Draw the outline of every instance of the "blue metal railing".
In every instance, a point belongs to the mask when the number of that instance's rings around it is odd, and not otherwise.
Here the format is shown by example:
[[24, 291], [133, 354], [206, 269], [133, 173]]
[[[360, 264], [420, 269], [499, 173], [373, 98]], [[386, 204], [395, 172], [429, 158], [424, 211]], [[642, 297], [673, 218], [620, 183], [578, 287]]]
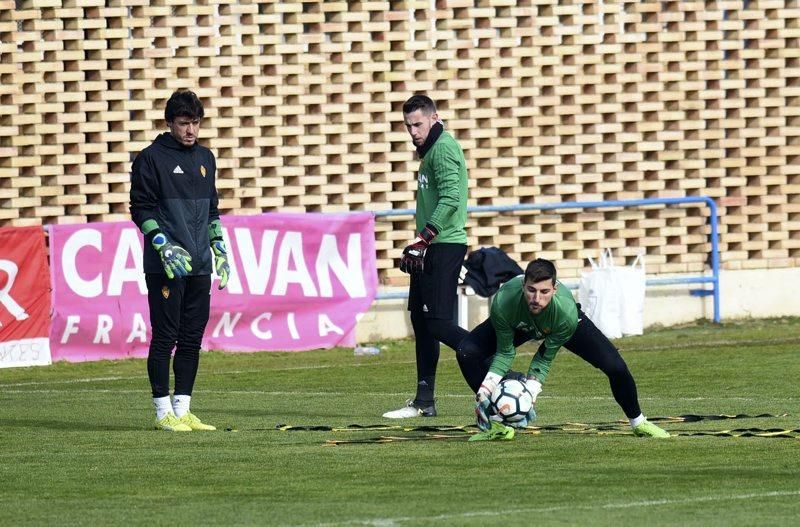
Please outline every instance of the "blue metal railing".
[[[541, 204], [526, 204], [487, 206], [472, 206], [467, 208], [468, 213], [497, 212], [511, 212], [537, 210], [576, 209], [623, 207], [638, 207], [656, 205], [670, 205], [699, 203], [708, 205], [710, 210], [709, 222], [711, 227], [711, 276], [694, 276], [652, 279], [646, 280], [646, 285], [658, 286], [665, 285], [708, 283], [713, 284], [710, 292], [701, 289], [700, 294], [713, 294], [714, 323], [721, 322], [720, 309], [719, 272], [720, 264], [718, 238], [718, 217], [716, 204], [712, 198], [705, 196], [696, 197], [668, 198], [657, 198], [625, 200], [547, 203]], [[375, 217], [401, 216], [414, 215], [416, 209], [400, 209], [385, 211], [374, 211]], [[397, 293], [379, 293], [375, 299], [394, 299], [407, 298], [407, 292]]]

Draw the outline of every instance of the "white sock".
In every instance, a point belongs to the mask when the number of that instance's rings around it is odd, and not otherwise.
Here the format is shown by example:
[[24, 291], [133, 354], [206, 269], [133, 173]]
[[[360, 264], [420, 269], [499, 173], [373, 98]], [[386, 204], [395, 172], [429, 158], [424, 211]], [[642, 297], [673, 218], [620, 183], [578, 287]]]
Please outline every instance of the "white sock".
[[643, 414], [639, 414], [636, 418], [630, 419], [630, 424], [632, 428], [635, 428], [646, 420], [645, 416]]
[[165, 396], [163, 397], [153, 398], [154, 406], [156, 410], [156, 416], [157, 420], [161, 420], [165, 416], [173, 411], [172, 405], [169, 396]]
[[190, 411], [190, 407], [191, 395], [175, 395], [173, 398], [173, 409], [176, 416], [180, 418]]

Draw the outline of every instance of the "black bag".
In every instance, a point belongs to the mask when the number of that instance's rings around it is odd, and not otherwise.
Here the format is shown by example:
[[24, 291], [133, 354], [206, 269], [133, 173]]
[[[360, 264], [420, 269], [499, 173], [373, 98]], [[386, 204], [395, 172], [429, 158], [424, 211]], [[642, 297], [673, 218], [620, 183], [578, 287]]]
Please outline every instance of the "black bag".
[[523, 269], [513, 260], [500, 249], [495, 247], [489, 247], [470, 252], [463, 266], [468, 270], [462, 283], [473, 288], [478, 295], [487, 298], [495, 294], [501, 285], [516, 276], [523, 274]]

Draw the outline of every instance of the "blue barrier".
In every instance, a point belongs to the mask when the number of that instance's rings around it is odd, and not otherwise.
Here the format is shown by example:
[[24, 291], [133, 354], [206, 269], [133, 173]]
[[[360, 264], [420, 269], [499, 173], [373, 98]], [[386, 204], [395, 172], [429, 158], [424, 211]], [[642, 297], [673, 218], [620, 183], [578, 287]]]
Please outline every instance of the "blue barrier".
[[[716, 204], [712, 198], [705, 196], [697, 197], [667, 198], [651, 198], [647, 199], [551, 203], [537, 204], [526, 204], [487, 206], [471, 206], [467, 208], [468, 213], [497, 212], [510, 212], [538, 210], [605, 208], [614, 207], [636, 207], [656, 205], [670, 205], [699, 203], [708, 205], [710, 210], [709, 222], [711, 227], [711, 276], [694, 276], [654, 279], [648, 279], [645, 284], [651, 286], [685, 284], [708, 283], [712, 284], [712, 290], [697, 290], [691, 292], [703, 296], [710, 294], [713, 295], [714, 322], [719, 323], [721, 319], [720, 310], [719, 272], [720, 265], [718, 239], [718, 217]], [[374, 211], [375, 217], [402, 216], [413, 216], [416, 209], [400, 209], [385, 211]], [[375, 299], [394, 299], [407, 298], [407, 292], [402, 293], [379, 293]]]

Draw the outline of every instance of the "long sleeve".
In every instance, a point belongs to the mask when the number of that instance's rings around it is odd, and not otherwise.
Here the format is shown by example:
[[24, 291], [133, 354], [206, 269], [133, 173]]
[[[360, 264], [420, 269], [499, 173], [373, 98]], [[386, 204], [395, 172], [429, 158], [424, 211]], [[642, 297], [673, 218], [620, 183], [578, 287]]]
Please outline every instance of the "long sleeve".
[[159, 200], [160, 190], [158, 181], [148, 156], [140, 153], [133, 162], [131, 175], [130, 208], [132, 219], [142, 232], [146, 232], [144, 225], [148, 220], [157, 221], [159, 216]]
[[[218, 207], [219, 203], [218, 192], [216, 186], [216, 180], [214, 179], [211, 183], [211, 195], [209, 204], [208, 223], [210, 224], [215, 221], [219, 221], [219, 212]], [[210, 152], [209, 153], [213, 167], [211, 171], [210, 171], [214, 178], [216, 177], [216, 159]]]
[[444, 131], [431, 150], [426, 153], [419, 167], [416, 216], [416, 225], [418, 233], [429, 223], [439, 232], [434, 243], [455, 243], [466, 244], [467, 240], [466, 229], [468, 186], [466, 164], [462, 150], [453, 137]]
[[549, 372], [552, 363], [561, 347], [569, 340], [574, 332], [574, 327], [565, 321], [560, 324], [558, 331], [547, 336], [542, 343], [533, 358], [530, 364], [527, 375], [532, 376], [544, 383]]
[[514, 345], [514, 329], [504, 315], [501, 309], [495, 307], [499, 302], [493, 302], [490, 314], [490, 319], [496, 334], [496, 352], [490, 367], [490, 371], [499, 375], [503, 376], [510, 370], [516, 355], [516, 349]]
[[453, 148], [439, 148], [432, 152], [431, 165], [436, 176], [436, 185], [439, 199], [429, 221], [433, 225], [441, 232], [458, 210], [461, 202], [460, 187], [460, 163]]

